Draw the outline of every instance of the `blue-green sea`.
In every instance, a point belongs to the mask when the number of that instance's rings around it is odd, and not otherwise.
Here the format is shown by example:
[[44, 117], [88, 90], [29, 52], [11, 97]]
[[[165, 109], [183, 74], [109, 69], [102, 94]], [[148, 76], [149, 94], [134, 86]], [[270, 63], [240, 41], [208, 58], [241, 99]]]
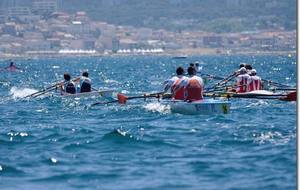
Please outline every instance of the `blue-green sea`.
[[[296, 85], [296, 58], [285, 56], [213, 56], [191, 57], [180, 59], [164, 56], [121, 56], [123, 57], [61, 58], [14, 59], [17, 66], [24, 70], [20, 72], [0, 72], [0, 189], [22, 189], [27, 190], [40, 189], [47, 190], [90, 189], [113, 190], [219, 190], [256, 189], [271, 190], [296, 189], [296, 103], [276, 100], [244, 99], [231, 99], [231, 109], [228, 115], [187, 115], [172, 113], [166, 105], [154, 99], [133, 99], [122, 105], [115, 103], [91, 107], [87, 105], [100, 101], [110, 101], [102, 98], [78, 99], [65, 99], [54, 95], [35, 98], [22, 99], [23, 96], [50, 86], [63, 78], [64, 72], [69, 72], [72, 77], [79, 76], [83, 70], [87, 70], [95, 88], [109, 88], [130, 96], [162, 91], [162, 82], [173, 75], [177, 66], [187, 67], [191, 61], [199, 61], [202, 68], [201, 72], [218, 76], [226, 77], [239, 67], [240, 62], [250, 63], [262, 78], [294, 86]], [[1, 69], [10, 63], [3, 59], [0, 63]], [[207, 81], [207, 87], [219, 81]]]

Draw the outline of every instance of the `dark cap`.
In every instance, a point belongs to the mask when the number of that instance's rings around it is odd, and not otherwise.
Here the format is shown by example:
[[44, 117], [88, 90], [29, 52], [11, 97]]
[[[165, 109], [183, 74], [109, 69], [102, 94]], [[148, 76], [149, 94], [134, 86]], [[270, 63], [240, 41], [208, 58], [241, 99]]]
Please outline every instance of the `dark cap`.
[[70, 81], [71, 77], [69, 73], [64, 73], [64, 78], [66, 81]]
[[82, 76], [87, 77], [88, 77], [88, 72], [86, 71], [85, 70], [82, 74]]
[[196, 71], [194, 67], [192, 66], [188, 67], [188, 68], [187, 72], [188, 70], [188, 75], [195, 75], [196, 73]]
[[182, 68], [181, 66], [176, 69], [176, 74], [179, 75], [183, 75], [184, 73], [184, 71], [183, 66]]

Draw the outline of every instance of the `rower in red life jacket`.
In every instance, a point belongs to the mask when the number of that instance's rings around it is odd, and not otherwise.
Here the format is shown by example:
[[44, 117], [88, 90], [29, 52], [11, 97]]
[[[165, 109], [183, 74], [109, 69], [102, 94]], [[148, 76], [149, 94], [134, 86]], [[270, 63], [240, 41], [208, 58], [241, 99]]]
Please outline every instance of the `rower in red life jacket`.
[[250, 76], [247, 72], [246, 68], [245, 67], [241, 67], [243, 68], [239, 69], [238, 74], [236, 78], [237, 81], [236, 86], [237, 86], [236, 91], [238, 93], [242, 93], [247, 92], [248, 88], [248, 85], [250, 81]]
[[22, 70], [20, 68], [16, 67], [15, 63], [12, 61], [11, 61], [9, 66], [5, 68], [4, 69], [8, 71], [13, 72], [18, 70]]
[[188, 69], [188, 73], [189, 77], [185, 86], [185, 100], [189, 101], [189, 102], [193, 101], [202, 100], [203, 98], [204, 84], [202, 78], [198, 76], [196, 76], [196, 72], [195, 68], [190, 66]]
[[251, 91], [258, 90], [262, 90], [262, 81], [260, 77], [256, 75], [256, 70], [254, 69], [251, 70], [250, 78], [250, 82], [248, 86], [248, 90], [249, 92]]
[[166, 84], [164, 90], [166, 92], [170, 89], [171, 89], [172, 97], [175, 99], [180, 100], [184, 100], [184, 84], [187, 82], [183, 82], [187, 80], [187, 77], [183, 76], [184, 74], [184, 69], [182, 67], [178, 67], [176, 70], [176, 72], [177, 76], [175, 76], [168, 80], [164, 82]]

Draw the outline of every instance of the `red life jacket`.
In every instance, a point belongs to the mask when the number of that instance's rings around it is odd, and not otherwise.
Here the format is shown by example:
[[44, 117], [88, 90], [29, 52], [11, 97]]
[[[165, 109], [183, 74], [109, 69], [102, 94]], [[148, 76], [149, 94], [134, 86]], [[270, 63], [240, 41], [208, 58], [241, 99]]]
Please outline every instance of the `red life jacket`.
[[240, 81], [237, 82], [237, 87], [238, 85], [236, 92], [241, 93], [247, 92], [248, 88], [248, 83], [247, 85], [248, 81], [248, 78], [246, 76], [242, 76]]
[[11, 72], [16, 71], [16, 69], [17, 69], [15, 65], [11, 65], [13, 66], [10, 66], [6, 69]]
[[[184, 100], [184, 86], [180, 86], [180, 88], [179, 85], [183, 79], [184, 78], [178, 78], [174, 83], [171, 88], [171, 90], [173, 94], [173, 98], [176, 99], [180, 100]], [[175, 93], [175, 91], [173, 91], [177, 88], [178, 88]]]
[[251, 81], [249, 85], [248, 91], [261, 90], [262, 88], [261, 81], [259, 77], [251, 77]]
[[191, 101], [202, 100], [203, 98], [202, 92], [203, 88], [197, 79], [190, 79], [187, 86], [186, 87], [186, 100]]

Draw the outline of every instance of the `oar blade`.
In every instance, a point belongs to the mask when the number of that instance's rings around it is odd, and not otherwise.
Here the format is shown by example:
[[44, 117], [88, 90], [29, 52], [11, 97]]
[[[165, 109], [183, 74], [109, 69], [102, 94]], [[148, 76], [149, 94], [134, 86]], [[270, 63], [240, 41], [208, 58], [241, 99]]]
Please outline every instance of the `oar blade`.
[[281, 98], [280, 99], [280, 100], [287, 101], [297, 101], [297, 92], [295, 91], [288, 93], [285, 97]]
[[127, 97], [123, 94], [119, 93], [117, 94], [118, 102], [121, 104], [126, 104], [127, 100]]

